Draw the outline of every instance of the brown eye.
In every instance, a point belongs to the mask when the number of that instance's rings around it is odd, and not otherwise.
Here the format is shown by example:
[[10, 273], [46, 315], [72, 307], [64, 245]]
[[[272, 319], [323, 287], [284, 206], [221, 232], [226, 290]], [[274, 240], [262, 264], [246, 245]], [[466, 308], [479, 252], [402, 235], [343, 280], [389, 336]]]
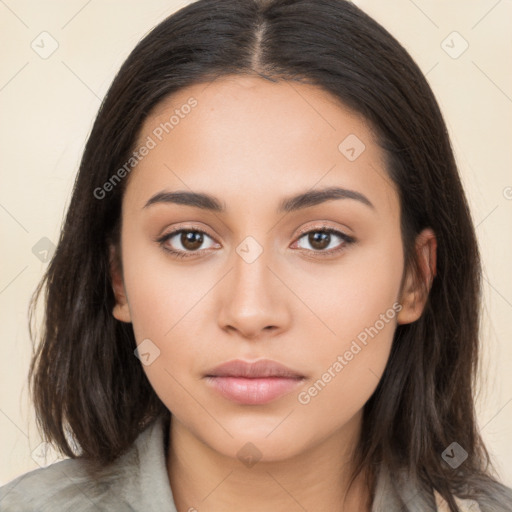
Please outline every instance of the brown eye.
[[[165, 250], [178, 257], [183, 257], [194, 256], [194, 253], [198, 253], [205, 249], [209, 249], [214, 245], [213, 240], [209, 235], [203, 231], [198, 229], [179, 229], [165, 235], [157, 240], [164, 249]], [[211, 246], [203, 247], [207, 239], [212, 240]]]
[[331, 234], [329, 233], [317, 231], [318, 232], [312, 232], [308, 234], [308, 241], [311, 245], [311, 246], [317, 250], [325, 249], [330, 244]]
[[203, 233], [196, 231], [182, 231], [181, 234], [180, 241], [183, 247], [187, 250], [195, 251], [199, 249], [203, 243]]
[[[299, 249], [306, 249], [310, 252], [316, 252], [320, 255], [331, 255], [339, 251], [343, 250], [346, 246], [355, 242], [354, 238], [339, 231], [332, 228], [323, 228], [309, 231], [305, 233], [298, 239]], [[302, 240], [306, 240], [306, 245], [308, 245], [312, 248], [305, 247], [299, 243]]]

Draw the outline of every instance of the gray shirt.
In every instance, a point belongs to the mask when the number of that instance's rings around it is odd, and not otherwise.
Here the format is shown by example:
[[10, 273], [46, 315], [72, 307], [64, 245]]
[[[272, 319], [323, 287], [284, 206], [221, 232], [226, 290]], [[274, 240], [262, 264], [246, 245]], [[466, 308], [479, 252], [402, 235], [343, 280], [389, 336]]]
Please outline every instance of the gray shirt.
[[[163, 512], [177, 512], [170, 485], [166, 465], [165, 442], [168, 433], [163, 419], [159, 419], [142, 432], [129, 450], [101, 472], [94, 480], [86, 470], [84, 461], [79, 459], [67, 459], [22, 475], [0, 489], [0, 512], [57, 512], [61, 511], [84, 512], [112, 511]], [[424, 495], [406, 483], [397, 487], [398, 478], [391, 479], [387, 473], [381, 471], [378, 477], [372, 512], [408, 511], [413, 512], [442, 512], [450, 510], [437, 493]], [[475, 501], [457, 499], [462, 511], [473, 512], [483, 512]], [[189, 510], [194, 511], [193, 503]]]

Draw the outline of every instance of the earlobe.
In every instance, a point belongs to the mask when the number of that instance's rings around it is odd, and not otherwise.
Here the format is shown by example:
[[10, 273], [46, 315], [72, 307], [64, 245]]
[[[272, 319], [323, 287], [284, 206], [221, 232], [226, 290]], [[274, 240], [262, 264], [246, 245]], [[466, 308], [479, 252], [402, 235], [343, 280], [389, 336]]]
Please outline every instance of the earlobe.
[[416, 238], [415, 248], [421, 275], [417, 276], [411, 268], [405, 279], [400, 300], [402, 307], [397, 317], [398, 324], [407, 324], [416, 321], [422, 315], [432, 284], [433, 280], [437, 272], [437, 241], [433, 230], [429, 228], [425, 228]]
[[122, 322], [131, 323], [131, 317], [122, 274], [120, 262], [120, 258], [115, 247], [110, 246], [110, 271], [112, 286], [115, 298], [115, 304], [112, 311], [113, 317]]

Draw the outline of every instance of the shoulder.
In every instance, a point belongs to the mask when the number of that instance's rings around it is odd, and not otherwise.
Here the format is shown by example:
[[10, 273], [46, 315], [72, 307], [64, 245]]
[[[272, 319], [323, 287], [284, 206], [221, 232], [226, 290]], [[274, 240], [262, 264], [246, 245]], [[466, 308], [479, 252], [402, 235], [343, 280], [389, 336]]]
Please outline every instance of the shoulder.
[[101, 480], [96, 480], [87, 474], [87, 470], [82, 461], [78, 459], [68, 459], [53, 464], [46, 468], [37, 469], [20, 476], [6, 485], [0, 488], [0, 510], [7, 512], [15, 511], [24, 512], [37, 510], [43, 512], [54, 510], [72, 510], [79, 512], [97, 509], [96, 505], [102, 494], [107, 488], [108, 483]]
[[[471, 499], [453, 495], [454, 499], [461, 512], [512, 512], [512, 489], [497, 481], [490, 481], [486, 489], [475, 493], [477, 495]], [[448, 503], [434, 490], [434, 494], [437, 507], [437, 512], [451, 512]]]
[[[61, 511], [85, 512], [103, 510], [119, 512], [139, 510], [159, 510], [155, 506], [165, 506], [169, 512], [173, 510], [172, 496], [165, 466], [163, 447], [163, 435], [161, 421], [156, 421], [141, 433], [131, 448], [111, 464], [94, 473], [89, 470], [88, 463], [80, 458], [63, 460], [46, 467], [29, 472], [0, 487], [0, 511], [5, 512], [48, 512]], [[146, 504], [149, 495], [152, 501]]]
[[[468, 478], [470, 484], [462, 494], [454, 493], [452, 496], [459, 509], [459, 512], [512, 512], [512, 489], [489, 476], [483, 480], [482, 477], [472, 478]], [[450, 512], [450, 508], [446, 500], [435, 490], [433, 490], [436, 508], [436, 512]]]
[[[459, 512], [512, 512], [512, 489], [491, 477], [482, 480], [480, 477], [476, 479], [469, 477], [469, 483], [473, 485], [468, 485], [466, 491], [459, 495], [456, 493], [452, 494], [454, 500], [459, 508]], [[450, 512], [450, 508], [446, 500], [435, 490], [433, 490], [436, 508], [436, 512]], [[472, 489], [470, 493], [468, 489]]]
[[[450, 508], [447, 502], [436, 489], [427, 488], [419, 482], [411, 477], [406, 470], [392, 473], [388, 468], [380, 467], [378, 473], [376, 492], [372, 512], [388, 512], [392, 510], [406, 510], [428, 512], [450, 512]], [[491, 478], [484, 480], [469, 477], [468, 488], [474, 491], [459, 496], [456, 492], [452, 497], [459, 508], [459, 512], [512, 512], [512, 489]]]
[[67, 459], [53, 464], [45, 468], [40, 468], [22, 475], [4, 486], [0, 488], [0, 510], [7, 512], [22, 512], [35, 511], [42, 512], [60, 510], [70, 510], [74, 512], [97, 511], [100, 504], [104, 506], [116, 498], [116, 511], [133, 510], [129, 503], [122, 503], [125, 498], [123, 490], [134, 484], [138, 459], [137, 450], [132, 447], [126, 454], [107, 468], [102, 470], [100, 475], [94, 475], [88, 471], [87, 464], [80, 459]]
[[[462, 499], [454, 496], [454, 500], [459, 508], [460, 512], [483, 512], [480, 507], [477, 501], [468, 499]], [[437, 512], [451, 512], [448, 504], [437, 491], [434, 490], [434, 494], [437, 510]]]

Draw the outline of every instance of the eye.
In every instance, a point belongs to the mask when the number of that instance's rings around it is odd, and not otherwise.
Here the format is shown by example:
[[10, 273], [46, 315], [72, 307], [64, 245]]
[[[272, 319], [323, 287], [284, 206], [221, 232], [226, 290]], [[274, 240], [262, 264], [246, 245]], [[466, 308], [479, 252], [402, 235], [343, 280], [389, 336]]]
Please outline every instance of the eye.
[[[355, 242], [354, 238], [334, 228], [322, 227], [316, 229], [310, 230], [304, 233], [298, 239], [297, 243], [304, 239], [306, 243], [310, 245], [313, 249], [309, 249], [299, 245], [299, 249], [317, 253], [321, 257], [335, 254], [345, 249], [349, 245]], [[341, 244], [339, 241], [336, 245], [336, 239], [341, 240]]]
[[[185, 258], [194, 256], [215, 246], [215, 242], [208, 247], [202, 247], [205, 242], [205, 237], [213, 241], [213, 239], [203, 230], [190, 227], [175, 230], [163, 235], [156, 240], [162, 247], [166, 251], [178, 258]], [[314, 256], [327, 257], [342, 251], [349, 245], [355, 242], [354, 238], [340, 231], [333, 228], [323, 226], [315, 229], [303, 232], [295, 243], [297, 244], [304, 239], [312, 248], [312, 249], [299, 245], [299, 250], [317, 254]], [[332, 249], [333, 241], [336, 248]], [[336, 244], [336, 239], [342, 241]]]
[[[195, 255], [192, 253], [198, 253], [203, 251], [199, 250], [205, 241], [205, 237], [213, 240], [204, 230], [188, 228], [190, 229], [178, 229], [164, 235], [156, 240], [164, 249], [179, 258], [189, 257]], [[212, 247], [203, 248], [205, 250]]]

